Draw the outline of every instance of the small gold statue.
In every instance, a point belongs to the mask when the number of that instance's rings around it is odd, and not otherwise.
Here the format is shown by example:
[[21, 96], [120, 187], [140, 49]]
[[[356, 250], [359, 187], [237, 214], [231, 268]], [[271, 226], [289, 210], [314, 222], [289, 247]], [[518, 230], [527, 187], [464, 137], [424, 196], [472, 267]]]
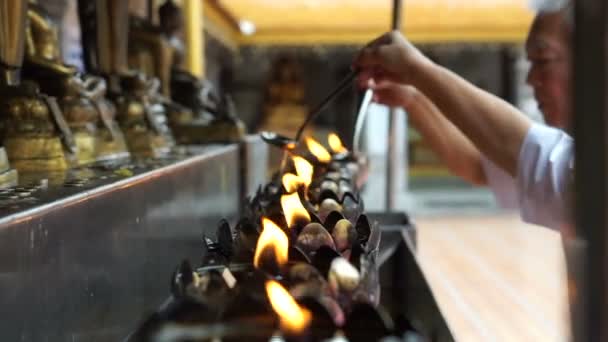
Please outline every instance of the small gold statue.
[[236, 141], [243, 137], [245, 130], [243, 123], [236, 117], [235, 108], [229, 97], [217, 94], [210, 83], [198, 78], [186, 69], [183, 62], [185, 49], [182, 41], [179, 36], [183, 26], [183, 16], [180, 8], [171, 1], [167, 1], [159, 8], [160, 28], [143, 19], [135, 17], [131, 17], [131, 28], [130, 63], [154, 75], [160, 79], [162, 92], [165, 97], [173, 100], [167, 105], [170, 110], [169, 123], [178, 142], [182, 144], [194, 144]]
[[300, 66], [295, 59], [289, 56], [280, 56], [273, 64], [271, 71], [271, 75], [267, 87], [263, 107], [263, 115], [259, 129], [271, 131], [287, 136], [294, 136], [301, 124], [305, 121], [308, 111], [307, 107], [304, 100], [305, 94], [305, 89]]
[[173, 49], [160, 33], [159, 28], [152, 25], [144, 19], [132, 16], [130, 19], [129, 50], [129, 65], [133, 68], [143, 71], [147, 75], [159, 80], [159, 89], [162, 96], [162, 101], [167, 112], [168, 122], [178, 142], [183, 142], [175, 124], [177, 122], [190, 122], [193, 117], [192, 111], [188, 108], [170, 100], [170, 89], [171, 67], [173, 59]]
[[90, 75], [79, 75], [75, 67], [64, 64], [60, 52], [60, 44], [56, 27], [49, 17], [45, 9], [34, 0], [30, 0], [28, 12], [29, 24], [26, 30], [26, 55], [24, 71], [25, 75], [36, 80], [43, 92], [58, 98], [59, 105], [74, 137], [77, 149], [74, 165], [82, 165], [97, 161], [112, 159], [125, 158], [129, 156], [123, 135], [114, 119], [114, 107], [105, 99], [106, 83], [102, 78]]
[[159, 81], [145, 76], [141, 71], [129, 70], [127, 60], [127, 47], [129, 30], [128, 23], [128, 2], [123, 0], [79, 0], [79, 8], [85, 54], [85, 63], [89, 69], [105, 77], [109, 84], [109, 94], [117, 109], [116, 119], [125, 135], [129, 149], [133, 155], [147, 157], [161, 156], [168, 153], [175, 144], [167, 122], [167, 110], [162, 97], [159, 92]]
[[2, 62], [2, 76], [0, 88], [0, 124], [2, 140], [12, 165], [20, 171], [42, 171], [63, 170], [68, 167], [68, 158], [76, 152], [72, 134], [64, 119], [56, 99], [40, 92], [38, 84], [28, 81], [21, 82], [21, 75], [24, 53], [27, 19], [26, 14], [28, 5], [26, 0], [0, 0], [0, 58]]
[[31, 172], [64, 170], [68, 168], [70, 159], [77, 151], [73, 136], [55, 98], [41, 93], [37, 84], [33, 82], [23, 81], [17, 86], [10, 86], [3, 88], [0, 103], [3, 119], [2, 128], [5, 146], [12, 164], [20, 171]]
[[220, 94], [210, 82], [196, 78], [192, 74], [175, 70], [172, 73], [171, 87], [174, 101], [192, 109], [195, 114], [193, 118], [185, 120], [175, 120], [172, 125], [179, 142], [185, 144], [195, 144], [233, 142], [238, 141], [245, 136], [245, 127], [242, 121], [238, 118], [236, 108], [230, 96], [226, 94]]
[[121, 114], [118, 118], [119, 124], [127, 133], [130, 148], [134, 153], [144, 156], [156, 156], [163, 155], [169, 152], [173, 144], [172, 136], [166, 121], [166, 113], [164, 105], [158, 101], [159, 81], [154, 78], [149, 78], [138, 71], [127, 76], [122, 76], [121, 83], [122, 88], [128, 90], [123, 95], [115, 97], [118, 110]]

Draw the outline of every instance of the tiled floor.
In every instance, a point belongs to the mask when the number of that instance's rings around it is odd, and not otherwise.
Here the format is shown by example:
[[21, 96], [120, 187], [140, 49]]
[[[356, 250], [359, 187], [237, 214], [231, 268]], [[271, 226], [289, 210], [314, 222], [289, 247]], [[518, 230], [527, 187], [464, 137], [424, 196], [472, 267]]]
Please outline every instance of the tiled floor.
[[566, 341], [568, 334], [564, 257], [559, 235], [553, 231], [521, 223], [516, 215], [453, 215], [443, 214], [416, 219], [419, 235], [419, 257], [425, 274], [444, 314], [458, 341]]

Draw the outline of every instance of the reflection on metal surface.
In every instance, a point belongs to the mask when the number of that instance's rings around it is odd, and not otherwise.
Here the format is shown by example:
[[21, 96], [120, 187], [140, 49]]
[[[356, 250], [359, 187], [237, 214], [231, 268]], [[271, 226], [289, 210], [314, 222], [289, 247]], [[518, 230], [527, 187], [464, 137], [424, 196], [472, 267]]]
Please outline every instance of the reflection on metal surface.
[[259, 186], [266, 183], [269, 176], [268, 164], [269, 162], [269, 146], [265, 143], [259, 135], [249, 135], [244, 137], [241, 143], [241, 153], [242, 169], [241, 173], [243, 177], [241, 185], [242, 187], [242, 194], [241, 198], [243, 199], [247, 196], [255, 194], [256, 191]]
[[156, 308], [167, 295], [166, 276], [183, 257], [195, 259], [201, 256], [201, 233], [206, 228], [214, 230], [218, 219], [236, 217], [240, 196], [238, 146], [210, 147], [190, 148], [162, 159], [146, 159], [126, 165], [110, 165], [70, 170], [61, 183], [54, 184], [50, 181], [29, 181], [34, 175], [26, 175], [23, 185], [9, 190], [0, 190], [0, 318], [0, 340], [7, 341], [119, 341], [141, 319], [141, 315]]

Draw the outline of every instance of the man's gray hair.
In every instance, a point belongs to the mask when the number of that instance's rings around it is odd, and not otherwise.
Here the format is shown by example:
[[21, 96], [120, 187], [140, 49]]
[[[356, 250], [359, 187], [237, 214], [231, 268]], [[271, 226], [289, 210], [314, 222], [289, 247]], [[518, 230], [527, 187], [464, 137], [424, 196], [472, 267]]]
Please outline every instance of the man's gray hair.
[[554, 13], [559, 12], [566, 9], [572, 5], [572, 2], [569, 0], [530, 0], [530, 7], [535, 11], [540, 14], [541, 13]]
[[574, 27], [574, 7], [573, 0], [530, 0], [529, 4], [532, 9], [538, 14], [543, 14], [562, 13], [566, 22], [570, 27]]

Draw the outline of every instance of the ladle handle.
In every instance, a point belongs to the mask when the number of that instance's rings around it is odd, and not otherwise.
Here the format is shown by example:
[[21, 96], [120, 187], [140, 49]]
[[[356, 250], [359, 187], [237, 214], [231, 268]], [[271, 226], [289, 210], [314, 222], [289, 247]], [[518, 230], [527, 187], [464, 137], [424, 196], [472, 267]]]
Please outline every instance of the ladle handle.
[[331, 93], [327, 96], [314, 108], [310, 111], [306, 119], [300, 127], [297, 132], [295, 137], [295, 141], [299, 142], [306, 126], [322, 112], [332, 100], [333, 100], [346, 89], [349, 87], [358, 74], [359, 71], [353, 70], [339, 83], [337, 87], [333, 89]]

